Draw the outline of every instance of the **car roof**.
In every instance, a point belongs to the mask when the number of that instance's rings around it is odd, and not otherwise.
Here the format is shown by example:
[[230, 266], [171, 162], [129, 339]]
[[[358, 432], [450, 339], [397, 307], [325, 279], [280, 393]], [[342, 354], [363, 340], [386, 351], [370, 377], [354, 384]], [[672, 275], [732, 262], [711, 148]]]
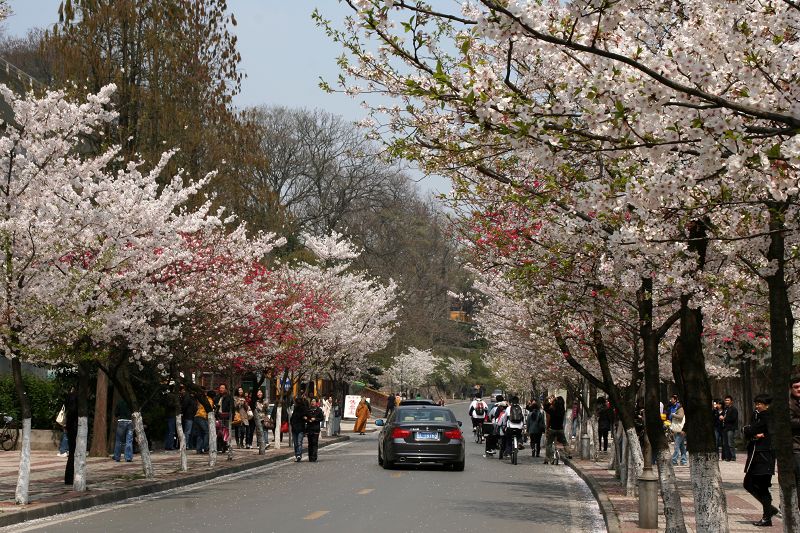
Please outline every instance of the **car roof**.
[[400, 402], [400, 406], [419, 405], [437, 405], [433, 400], [425, 399], [407, 399]]

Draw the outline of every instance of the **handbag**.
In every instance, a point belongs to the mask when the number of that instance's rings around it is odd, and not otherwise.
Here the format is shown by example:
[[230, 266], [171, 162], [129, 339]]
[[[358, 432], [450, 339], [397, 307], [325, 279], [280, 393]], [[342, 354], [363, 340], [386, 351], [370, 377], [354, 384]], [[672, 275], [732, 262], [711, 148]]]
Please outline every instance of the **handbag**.
[[55, 420], [57, 424], [61, 426], [65, 426], [66, 424], [66, 416], [65, 405], [62, 404], [62, 406]]
[[265, 429], [270, 430], [274, 430], [275, 428], [275, 421], [271, 418], [265, 418], [263, 419], [262, 420], [262, 424]]
[[289, 431], [289, 425], [288, 421], [283, 421], [280, 428], [282, 434], [283, 433], [288, 433]]
[[247, 414], [248, 420], [252, 420], [254, 418], [254, 414], [251, 408], [248, 405]]
[[242, 424], [242, 418], [239, 412], [237, 411], [236, 411], [233, 418], [232, 423], [233, 426], [237, 426]]

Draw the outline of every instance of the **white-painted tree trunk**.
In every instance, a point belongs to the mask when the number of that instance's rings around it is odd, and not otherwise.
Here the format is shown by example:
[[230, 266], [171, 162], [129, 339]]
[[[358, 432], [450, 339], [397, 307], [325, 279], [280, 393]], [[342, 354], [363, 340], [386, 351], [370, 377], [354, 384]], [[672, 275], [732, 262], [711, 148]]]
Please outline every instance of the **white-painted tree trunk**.
[[263, 419], [260, 410], [256, 408], [253, 411], [255, 423], [255, 429], [254, 431], [258, 448], [258, 454], [263, 456], [266, 452], [266, 436], [262, 421]]
[[78, 428], [75, 446], [74, 467], [73, 490], [80, 492], [86, 491], [87, 487], [87, 457], [88, 435], [88, 417], [78, 417]]
[[281, 447], [281, 438], [282, 410], [279, 406], [276, 410], [276, 429], [274, 442], [275, 448], [278, 451]]
[[15, 494], [15, 503], [21, 505], [29, 504], [29, 494], [30, 472], [31, 459], [30, 455], [31, 447], [31, 418], [22, 419], [22, 441], [20, 453], [20, 461], [17, 484]]
[[207, 413], [208, 427], [208, 433], [209, 445], [208, 449], [209, 461], [208, 460], [209, 467], [214, 467], [217, 459], [216, 426], [215, 414], [212, 409]]
[[597, 462], [598, 458], [598, 418], [594, 415], [589, 418], [587, 426], [587, 433], [589, 434], [590, 452], [590, 458], [593, 462]]
[[146, 479], [154, 479], [154, 472], [148, 444], [146, 434], [144, 428], [142, 416], [140, 411], [132, 412], [132, 417], [134, 428], [135, 437], [139, 446], [142, 463], [143, 472]]
[[729, 530], [726, 499], [722, 484], [717, 453], [689, 452], [690, 466], [690, 474], [694, 499], [696, 530], [706, 533], [727, 533]]
[[188, 460], [186, 446], [186, 436], [182, 428], [182, 414], [179, 412], [176, 416], [176, 428], [179, 446], [180, 464], [180, 471], [184, 472], [188, 471]]
[[644, 465], [643, 453], [641, 447], [635, 428], [626, 429], [628, 457], [627, 458], [628, 464], [627, 468], [626, 491], [626, 496], [638, 496], [638, 480], [643, 471]]
[[671, 455], [668, 447], [657, 452], [656, 459], [658, 470], [660, 491], [663, 503], [663, 508], [666, 524], [665, 533], [687, 533], [682, 507], [680, 494], [677, 485], [671, 460]]
[[624, 431], [621, 432], [620, 449], [618, 460], [619, 479], [622, 485], [627, 487], [628, 473], [628, 454], [629, 456], [628, 447], [627, 436]]

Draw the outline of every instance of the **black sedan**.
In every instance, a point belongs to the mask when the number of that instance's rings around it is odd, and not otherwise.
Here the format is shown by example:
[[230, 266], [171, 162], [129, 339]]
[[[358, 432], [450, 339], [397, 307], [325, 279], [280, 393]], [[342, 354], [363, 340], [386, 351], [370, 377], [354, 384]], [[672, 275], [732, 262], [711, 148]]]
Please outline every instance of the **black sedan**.
[[377, 426], [383, 426], [379, 436], [378, 463], [388, 470], [397, 464], [424, 463], [439, 463], [452, 466], [455, 471], [463, 471], [465, 463], [465, 440], [460, 428], [461, 424], [450, 409], [438, 406], [421, 405], [407, 406], [401, 405], [396, 408], [386, 421], [380, 419], [375, 422]]

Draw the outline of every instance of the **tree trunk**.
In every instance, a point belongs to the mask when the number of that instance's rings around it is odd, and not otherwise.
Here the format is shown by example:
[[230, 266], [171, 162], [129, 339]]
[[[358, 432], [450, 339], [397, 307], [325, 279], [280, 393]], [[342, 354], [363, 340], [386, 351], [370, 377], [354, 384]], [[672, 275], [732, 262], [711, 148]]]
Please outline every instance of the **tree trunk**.
[[[682, 396], [681, 401], [687, 416], [684, 424], [690, 463], [697, 530], [710, 533], [729, 531], [726, 500], [722, 485], [718, 461], [718, 454], [712, 418], [707, 414], [712, 402], [711, 388], [706, 368], [702, 343], [703, 325], [703, 309], [689, 307], [690, 295], [682, 294], [680, 301], [680, 332], [673, 349], [672, 360], [674, 377]], [[706, 223], [700, 219], [689, 224], [689, 249], [697, 254], [697, 272], [704, 270], [707, 245]]]
[[645, 427], [652, 451], [657, 463], [667, 531], [674, 533], [685, 533], [687, 529], [682, 511], [682, 505], [672, 466], [668, 443], [664, 433], [664, 427], [659, 407], [659, 392], [660, 377], [658, 351], [659, 341], [674, 321], [674, 317], [667, 321], [657, 331], [653, 331], [653, 309], [652, 294], [653, 288], [652, 277], [643, 277], [637, 294], [640, 334], [643, 342], [645, 386]]
[[91, 443], [91, 447], [89, 453], [90, 457], [106, 457], [108, 453], [108, 442], [107, 438], [108, 430], [108, 420], [107, 416], [108, 406], [108, 386], [109, 382], [108, 378], [104, 372], [97, 372], [96, 395], [94, 413], [94, 419]]
[[182, 414], [179, 407], [176, 417], [176, 430], [178, 439], [180, 460], [180, 471], [184, 472], [188, 471], [188, 460], [186, 446], [186, 436], [183, 431], [182, 426]]
[[209, 459], [208, 463], [210, 468], [216, 466], [217, 454], [216, 431], [216, 422], [214, 410], [211, 409], [207, 411], [207, 418], [209, 427], [208, 431], [209, 435], [209, 447], [208, 451]]
[[75, 466], [73, 482], [73, 490], [80, 492], [86, 491], [87, 479], [87, 462], [88, 418], [88, 386], [89, 370], [87, 361], [80, 360], [78, 364], [78, 434], [75, 447]]
[[770, 205], [770, 245], [767, 255], [767, 259], [778, 266], [773, 275], [766, 277], [769, 293], [772, 400], [770, 407], [770, 437], [777, 462], [779, 490], [784, 532], [800, 531], [800, 515], [797, 504], [798, 494], [794, 472], [793, 441], [789, 405], [789, 392], [793, 358], [793, 332], [794, 322], [785, 275], [785, 229], [784, 217], [786, 209], [786, 204]]
[[643, 471], [644, 465], [644, 460], [641, 445], [637, 434], [635, 428], [626, 428], [628, 459], [626, 487], [626, 495], [630, 496], [634, 496], [638, 495], [638, 480]]
[[622, 485], [627, 488], [628, 484], [628, 470], [629, 462], [628, 460], [629, 454], [628, 450], [629, 446], [627, 434], [624, 430], [619, 431], [620, 435], [621, 435], [618, 462], [619, 480]]
[[663, 508], [666, 524], [665, 533], [687, 533], [680, 495], [677, 485], [671, 460], [671, 455], [668, 447], [663, 447], [656, 450], [656, 459], [660, 484], [660, 490], [663, 503]]
[[15, 388], [21, 409], [22, 431], [22, 439], [18, 477], [15, 493], [15, 504], [29, 504], [30, 465], [31, 463], [30, 453], [31, 439], [31, 418], [32, 416], [29, 398], [22, 379], [21, 362], [18, 356], [13, 355], [11, 360], [12, 372], [14, 380]]
[[140, 449], [143, 471], [146, 479], [154, 479], [154, 471], [147, 438], [144, 427], [141, 411], [137, 410], [132, 412], [132, 417], [134, 428], [135, 436]]

